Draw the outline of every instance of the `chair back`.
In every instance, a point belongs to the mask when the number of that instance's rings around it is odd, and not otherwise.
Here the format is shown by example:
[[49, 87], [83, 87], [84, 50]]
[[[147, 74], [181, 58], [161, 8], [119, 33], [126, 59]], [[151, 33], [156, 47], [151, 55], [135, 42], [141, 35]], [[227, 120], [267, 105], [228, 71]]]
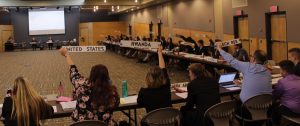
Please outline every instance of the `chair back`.
[[70, 125], [71, 126], [109, 126], [107, 124], [101, 121], [93, 120], [88, 120], [84, 121], [76, 122]]
[[236, 108], [235, 101], [224, 101], [226, 102], [219, 103], [215, 105], [214, 105], [207, 110], [204, 115], [204, 124], [205, 126], [209, 124], [207, 124], [207, 119], [211, 119], [214, 125], [215, 126], [228, 126], [230, 125], [230, 121], [233, 117], [233, 113], [235, 112], [235, 106]]
[[253, 97], [244, 102], [243, 107], [244, 107], [249, 110], [250, 114], [251, 112], [252, 120], [261, 120], [268, 119], [267, 113], [269, 108], [272, 106], [272, 95], [270, 94], [262, 94]]
[[181, 126], [182, 124], [182, 115], [180, 111], [176, 109], [172, 108], [163, 108], [155, 110], [154, 110], [150, 112], [142, 118], [141, 122], [141, 126]]

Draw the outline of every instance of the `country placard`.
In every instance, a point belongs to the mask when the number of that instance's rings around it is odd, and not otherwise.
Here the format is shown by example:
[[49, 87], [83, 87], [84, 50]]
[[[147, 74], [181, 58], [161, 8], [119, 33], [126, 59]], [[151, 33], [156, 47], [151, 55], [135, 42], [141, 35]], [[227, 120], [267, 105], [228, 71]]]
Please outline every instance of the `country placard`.
[[154, 49], [158, 48], [158, 46], [162, 43], [158, 42], [154, 42], [142, 41], [134, 41], [122, 40], [120, 44], [121, 47], [125, 47], [136, 48], [150, 48]]
[[105, 52], [106, 50], [106, 46], [64, 46], [61, 48], [65, 48], [69, 51], [67, 52]]
[[218, 44], [221, 43], [222, 45], [222, 47], [227, 47], [233, 45], [239, 44], [243, 43], [239, 40], [241, 39], [234, 39], [232, 40], [220, 42], [216, 42], [215, 47], [217, 43]]

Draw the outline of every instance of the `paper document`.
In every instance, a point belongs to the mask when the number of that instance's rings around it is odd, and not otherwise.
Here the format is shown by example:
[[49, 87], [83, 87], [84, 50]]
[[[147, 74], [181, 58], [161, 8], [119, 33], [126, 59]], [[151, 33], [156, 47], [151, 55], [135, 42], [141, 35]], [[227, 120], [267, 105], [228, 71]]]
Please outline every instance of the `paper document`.
[[71, 102], [60, 102], [61, 105], [63, 110], [72, 110], [76, 108], [76, 103], [78, 102], [74, 101], [69, 101]]
[[231, 91], [236, 90], [240, 90], [242, 88], [235, 86], [237, 87], [230, 87], [225, 89], [227, 89]]
[[44, 100], [49, 101], [53, 101], [57, 100], [57, 94], [49, 94], [51, 95], [46, 95], [45, 97], [46, 99]]
[[52, 107], [54, 111], [55, 114], [57, 111], [57, 107], [56, 106], [52, 106]]
[[282, 77], [278, 77], [280, 78], [276, 78], [272, 79], [272, 85], [273, 85], [277, 84], [280, 79], [282, 79]]
[[183, 93], [176, 93], [177, 96], [185, 99], [187, 98], [188, 94], [189, 93], [185, 92]]
[[135, 95], [133, 96], [129, 96], [124, 98], [120, 98], [120, 103], [123, 104], [137, 103], [137, 97], [139, 96]]
[[272, 74], [272, 78], [276, 78], [281, 77], [283, 76], [280, 74]]

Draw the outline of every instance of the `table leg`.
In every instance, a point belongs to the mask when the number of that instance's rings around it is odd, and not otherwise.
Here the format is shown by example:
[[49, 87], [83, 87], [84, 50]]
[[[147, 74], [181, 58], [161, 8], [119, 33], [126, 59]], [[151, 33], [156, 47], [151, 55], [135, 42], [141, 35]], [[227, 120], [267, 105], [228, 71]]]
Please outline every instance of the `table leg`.
[[139, 125], [136, 123], [138, 123], [137, 116], [137, 112], [135, 111], [137, 111], [135, 107], [134, 110], [134, 116], [135, 126]]
[[129, 120], [129, 125], [131, 126], [131, 111], [132, 110], [128, 109], [129, 118], [128, 122]]

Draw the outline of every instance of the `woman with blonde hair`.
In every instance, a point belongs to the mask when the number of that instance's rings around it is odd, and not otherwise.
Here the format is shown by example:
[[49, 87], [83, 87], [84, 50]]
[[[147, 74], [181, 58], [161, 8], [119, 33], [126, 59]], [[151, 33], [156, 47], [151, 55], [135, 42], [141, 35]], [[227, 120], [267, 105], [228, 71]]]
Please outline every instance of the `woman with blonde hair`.
[[41, 121], [41, 120], [49, 118], [53, 115], [53, 110], [52, 106], [48, 105], [44, 100], [34, 89], [30, 83], [26, 78], [23, 77], [19, 77], [15, 79], [13, 87], [12, 86], [11, 96], [5, 97], [3, 106], [2, 111], [2, 116], [4, 119], [4, 124], [8, 126], [39, 126]]
[[159, 66], [160, 67], [154, 67], [150, 68], [149, 72], [147, 73], [145, 81], [146, 81], [146, 87], [140, 89], [137, 101], [137, 103], [141, 106], [145, 107], [147, 112], [149, 112], [153, 110], [166, 107], [172, 107], [170, 86], [170, 81], [169, 77], [167, 73], [167, 69], [165, 67], [165, 63], [163, 57], [162, 50], [162, 46], [159, 46], [158, 50]]

